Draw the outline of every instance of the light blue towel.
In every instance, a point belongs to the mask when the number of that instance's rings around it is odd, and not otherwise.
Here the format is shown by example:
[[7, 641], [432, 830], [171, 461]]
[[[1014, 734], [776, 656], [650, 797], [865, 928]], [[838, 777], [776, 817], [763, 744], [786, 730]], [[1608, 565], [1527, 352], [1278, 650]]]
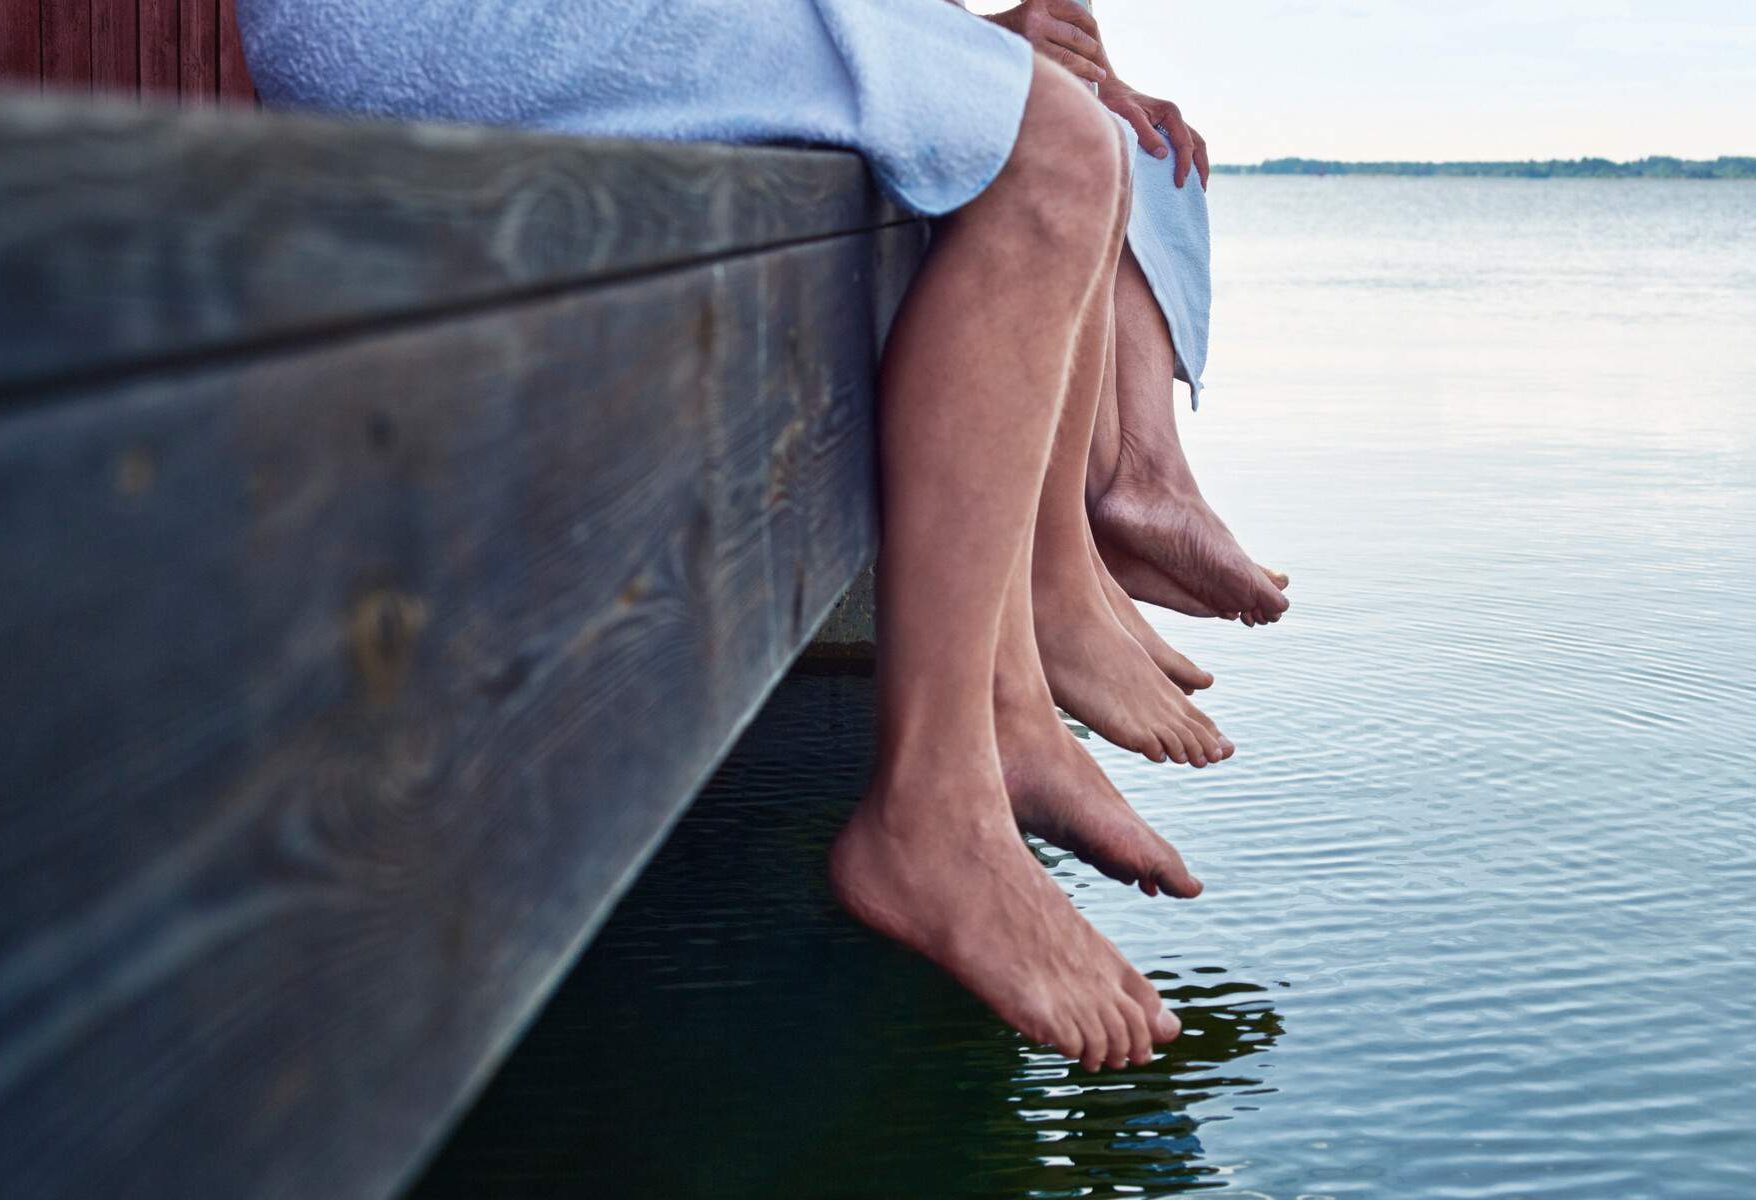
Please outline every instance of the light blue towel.
[[1197, 174], [1192, 169], [1182, 188], [1175, 186], [1175, 156], [1160, 161], [1140, 147], [1132, 128], [1121, 121], [1134, 147], [1133, 202], [1127, 241], [1150, 285], [1170, 329], [1177, 356], [1176, 375], [1190, 385], [1192, 407], [1199, 408], [1202, 376], [1207, 360], [1212, 301], [1211, 237], [1206, 196]]
[[[1176, 354], [1175, 376], [1190, 384], [1192, 409], [1198, 409], [1208, 346], [1212, 299], [1211, 278], [1211, 238], [1205, 192], [1193, 170], [1180, 190], [1175, 183], [1175, 157], [1160, 161], [1138, 146], [1138, 137], [1125, 119], [1117, 117], [1129, 145], [1134, 147], [1132, 208], [1127, 241], [1149, 284], [1170, 329]], [[1094, 10], [1093, 0], [1077, 0], [1089, 11]]]
[[916, 212], [936, 216], [969, 202], [989, 184], [1011, 154], [1032, 78], [1033, 54], [1024, 39], [937, 0], [334, 0], [237, 0], [238, 17], [251, 74], [269, 106], [530, 127], [595, 136], [703, 141], [790, 142], [843, 146], [863, 153], [889, 195]]

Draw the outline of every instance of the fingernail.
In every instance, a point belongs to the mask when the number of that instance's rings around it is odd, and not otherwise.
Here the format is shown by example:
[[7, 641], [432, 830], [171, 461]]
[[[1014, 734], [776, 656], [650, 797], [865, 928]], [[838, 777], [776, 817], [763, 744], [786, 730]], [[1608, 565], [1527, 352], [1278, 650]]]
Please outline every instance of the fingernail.
[[1162, 160], [1168, 156], [1168, 151], [1162, 148], [1153, 150], [1154, 157]]

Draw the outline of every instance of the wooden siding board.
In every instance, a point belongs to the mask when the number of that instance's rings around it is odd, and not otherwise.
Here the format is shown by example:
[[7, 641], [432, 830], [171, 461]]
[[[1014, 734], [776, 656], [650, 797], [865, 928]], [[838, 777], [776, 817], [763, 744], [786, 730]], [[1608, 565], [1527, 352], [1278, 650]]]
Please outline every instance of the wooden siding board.
[[40, 88], [42, 76], [42, 38], [40, 0], [5, 0], [0, 5], [0, 87], [33, 89]]
[[179, 0], [179, 95], [184, 105], [200, 106], [214, 103], [218, 95], [218, 0]]
[[143, 96], [174, 97], [179, 87], [179, 17], [178, 0], [138, 0], [138, 44], [140, 89]]
[[11, 729], [0, 762], [0, 1127], [0, 1175], [25, 1194], [388, 1195], [471, 1095], [843, 587], [876, 548], [871, 384], [878, 339], [924, 240], [913, 223], [592, 287], [556, 297], [0, 410], [0, 641], [16, 649], [0, 683], [0, 710]]
[[841, 152], [613, 142], [467, 128], [338, 121], [232, 112], [192, 115], [155, 107], [58, 103], [18, 98], [0, 107], [0, 313], [0, 397], [139, 361], [163, 360], [517, 296], [906, 220], [876, 197], [861, 159]]
[[254, 88], [249, 75], [237, 22], [234, 0], [222, 0], [218, 20], [219, 41], [218, 76], [218, 88], [222, 100], [230, 104], [253, 105], [256, 97]]
[[139, 82], [138, 25], [139, 12], [136, 0], [91, 0], [93, 79], [94, 90], [121, 95], [137, 95]]
[[43, 0], [41, 7], [43, 74], [45, 87], [65, 91], [89, 91], [92, 83], [91, 0]]

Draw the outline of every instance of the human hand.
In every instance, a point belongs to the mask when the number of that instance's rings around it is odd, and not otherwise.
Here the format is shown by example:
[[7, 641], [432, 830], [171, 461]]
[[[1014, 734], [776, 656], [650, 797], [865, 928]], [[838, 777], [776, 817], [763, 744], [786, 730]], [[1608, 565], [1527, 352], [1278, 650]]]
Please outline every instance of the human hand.
[[1207, 146], [1200, 134], [1187, 124], [1175, 103], [1145, 95], [1115, 79], [1099, 84], [1098, 96], [1105, 105], [1129, 122], [1136, 132], [1141, 146], [1157, 158], [1166, 158], [1174, 151], [1176, 155], [1174, 180], [1177, 187], [1185, 186], [1191, 167], [1197, 170], [1202, 188], [1206, 189], [1210, 173]]
[[985, 18], [1027, 39], [1036, 50], [1087, 82], [1099, 83], [1109, 77], [1108, 64], [1099, 37], [1098, 27], [1090, 12], [1075, 0], [1024, 0], [1017, 7]]

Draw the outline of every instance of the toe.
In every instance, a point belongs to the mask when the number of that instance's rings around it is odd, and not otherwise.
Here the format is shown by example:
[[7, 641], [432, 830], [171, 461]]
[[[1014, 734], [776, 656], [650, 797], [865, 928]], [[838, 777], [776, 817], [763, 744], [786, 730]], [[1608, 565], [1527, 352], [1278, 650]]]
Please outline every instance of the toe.
[[1174, 846], [1163, 842], [1163, 858], [1159, 867], [1153, 874], [1162, 890], [1177, 897], [1191, 899], [1201, 894], [1204, 889], [1203, 884], [1192, 873]]
[[1122, 996], [1117, 1003], [1127, 1034], [1127, 1061], [1136, 1065], [1144, 1065], [1150, 1062], [1152, 1057], [1152, 1036], [1145, 1013], [1130, 997]]
[[1192, 736], [1198, 738], [1205, 757], [1212, 763], [1218, 763], [1230, 757], [1234, 746], [1224, 737], [1210, 717], [1201, 710], [1191, 705], [1187, 714]]
[[1284, 572], [1261, 565], [1260, 570], [1278, 590], [1284, 591], [1290, 586], [1290, 577]]
[[1166, 893], [1184, 899], [1194, 899], [1203, 893], [1204, 887], [1201, 881], [1188, 872], [1186, 868], [1169, 870], [1160, 878], [1159, 885]]
[[[1058, 1022], [1051, 1035], [1044, 1043], [1051, 1046], [1064, 1058], [1082, 1063], [1086, 1050], [1087, 1042], [1079, 1026], [1071, 1020], [1063, 1019]], [[1027, 1033], [1027, 1037], [1033, 1036]]]
[[1164, 661], [1161, 665], [1170, 679], [1187, 692], [1206, 689], [1212, 686], [1214, 678], [1210, 673], [1200, 668], [1189, 659], [1173, 648], [1166, 646], [1164, 654]]
[[1168, 1009], [1150, 981], [1130, 969], [1128, 975], [1124, 980], [1124, 989], [1142, 1013], [1146, 1021], [1152, 1044], [1161, 1045], [1173, 1040], [1181, 1033], [1181, 1024], [1173, 1013]]
[[1118, 729], [1118, 736], [1110, 739], [1123, 748], [1140, 754], [1152, 761], [1161, 763], [1166, 760], [1166, 746], [1154, 730], [1144, 724], [1137, 726], [1131, 723]]
[[1080, 1022], [1082, 1049], [1076, 1060], [1087, 1073], [1093, 1073], [1101, 1069], [1108, 1057], [1108, 1039], [1100, 1014], [1088, 1013]]
[[1227, 748], [1228, 743], [1215, 731], [1210, 729], [1200, 729], [1204, 744], [1204, 752], [1210, 763], [1216, 764], [1224, 761], [1229, 755]]
[[1175, 731], [1167, 730], [1159, 736], [1159, 741], [1166, 757], [1179, 765], [1188, 765], [1189, 760], [1183, 739]]
[[1209, 759], [1205, 740], [1194, 725], [1180, 713], [1168, 712], [1161, 718], [1161, 737], [1167, 747], [1177, 747], [1173, 755], [1177, 760], [1199, 768], [1206, 766]]
[[1180, 730], [1184, 748], [1190, 764], [1199, 769], [1206, 768], [1214, 758], [1210, 754], [1206, 741], [1192, 724], [1182, 722]]
[[1105, 1005], [1102, 1016], [1107, 1036], [1107, 1052], [1104, 1063], [1112, 1069], [1119, 1070], [1127, 1066], [1132, 1055], [1132, 1035], [1122, 1011], [1124, 1005], [1128, 1003], [1125, 997], [1120, 997]]

